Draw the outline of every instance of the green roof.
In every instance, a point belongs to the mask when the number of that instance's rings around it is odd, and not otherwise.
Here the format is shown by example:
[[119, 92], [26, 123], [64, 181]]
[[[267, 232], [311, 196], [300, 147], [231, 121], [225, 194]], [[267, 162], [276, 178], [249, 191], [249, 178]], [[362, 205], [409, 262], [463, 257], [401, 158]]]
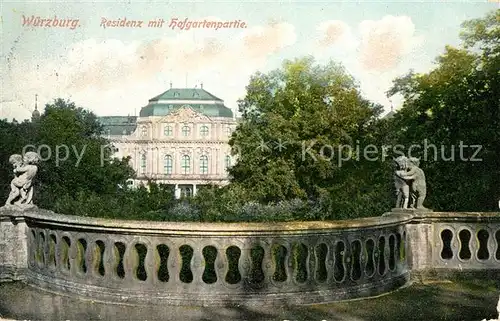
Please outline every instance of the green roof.
[[[198, 112], [209, 117], [226, 117], [231, 118], [233, 117], [233, 113], [231, 109], [225, 106], [223, 100], [215, 96], [202, 88], [171, 88], [165, 92], [150, 99], [149, 104], [141, 109], [140, 113], [140, 117], [161, 116], [167, 115], [174, 110], [177, 110], [184, 106], [188, 106]], [[195, 104], [175, 103], [179, 100], [200, 101], [200, 104], [193, 103]], [[204, 101], [215, 101], [219, 102], [215, 104], [203, 104]], [[159, 101], [170, 100], [172, 103], [159, 102]]]
[[201, 88], [171, 88], [163, 93], [154, 97], [149, 100], [151, 102], [162, 100], [217, 100], [222, 103], [223, 101], [219, 98], [213, 95], [207, 91]]
[[166, 104], [160, 103], [158, 104], [151, 104], [146, 106], [141, 109], [140, 113], [140, 117], [159, 116], [164, 116], [175, 110], [177, 110], [184, 106], [188, 106], [194, 110], [200, 113], [209, 117], [226, 117], [233, 118], [233, 112], [227, 107], [222, 104]]
[[98, 117], [98, 121], [103, 125], [103, 135], [129, 135], [134, 132], [137, 126], [136, 122], [137, 120], [137, 116], [105, 116], [101, 117]]

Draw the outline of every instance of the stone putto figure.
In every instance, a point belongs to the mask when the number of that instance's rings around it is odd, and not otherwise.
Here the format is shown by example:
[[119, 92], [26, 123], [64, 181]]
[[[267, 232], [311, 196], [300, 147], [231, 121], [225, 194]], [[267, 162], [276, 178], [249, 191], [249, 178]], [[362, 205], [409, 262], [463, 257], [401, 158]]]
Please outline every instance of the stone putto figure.
[[39, 155], [35, 152], [26, 152], [23, 158], [20, 154], [11, 155], [8, 162], [14, 167], [13, 171], [15, 175], [11, 182], [11, 191], [7, 200], [4, 206], [16, 206], [19, 208], [33, 207], [32, 199], [33, 195], [33, 180], [38, 170], [37, 165], [40, 159]]
[[427, 210], [423, 205], [426, 195], [426, 181], [424, 172], [419, 166], [419, 159], [414, 157], [408, 158], [404, 156], [400, 156], [395, 159], [396, 168], [394, 177], [397, 194], [396, 208], [405, 208]]

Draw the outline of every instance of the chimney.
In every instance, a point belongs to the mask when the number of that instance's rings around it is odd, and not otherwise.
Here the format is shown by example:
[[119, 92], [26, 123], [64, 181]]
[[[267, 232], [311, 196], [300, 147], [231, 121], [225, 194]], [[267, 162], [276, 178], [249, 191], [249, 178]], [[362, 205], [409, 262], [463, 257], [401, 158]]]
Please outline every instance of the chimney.
[[202, 90], [203, 88], [203, 82], [201, 82], [200, 87]]
[[170, 89], [172, 89], [172, 82], [170, 82]]

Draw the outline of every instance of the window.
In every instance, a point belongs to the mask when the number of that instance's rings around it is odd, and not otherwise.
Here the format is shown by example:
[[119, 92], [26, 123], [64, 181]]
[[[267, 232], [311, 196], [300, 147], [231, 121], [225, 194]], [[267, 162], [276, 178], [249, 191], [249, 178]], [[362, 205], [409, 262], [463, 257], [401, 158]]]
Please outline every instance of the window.
[[181, 159], [181, 165], [182, 173], [185, 174], [189, 174], [190, 170], [190, 156], [186, 155], [183, 155]]
[[208, 174], [208, 156], [204, 155], [203, 154], [200, 158], [200, 174]]
[[227, 128], [226, 126], [226, 134], [229, 136], [233, 135], [232, 134], [232, 129], [229, 125]]
[[182, 128], [182, 132], [183, 136], [188, 136], [190, 135], [190, 131], [191, 131], [189, 126], [185, 125]]
[[172, 127], [170, 126], [165, 126], [164, 131], [164, 135], [167, 136], [172, 136]]
[[168, 175], [168, 174], [172, 174], [173, 162], [172, 156], [170, 155], [165, 155], [164, 160], [164, 173]]
[[174, 97], [179, 97], [180, 95], [180, 93], [178, 92], [174, 92]]
[[146, 136], [147, 134], [147, 129], [144, 125], [141, 129], [141, 134], [142, 136]]
[[196, 91], [195, 93], [194, 91], [193, 96], [195, 98], [199, 97], [199, 95]]
[[227, 155], [225, 158], [225, 166], [227, 170], [231, 165], [231, 156]]
[[205, 125], [201, 127], [200, 132], [201, 136], [205, 137], [208, 136], [208, 130], [209, 132], [208, 126], [205, 126]]
[[145, 174], [146, 172], [146, 154], [142, 154], [140, 160], [140, 162], [141, 174]]
[[181, 188], [181, 197], [191, 197], [192, 195], [192, 191], [190, 187], [183, 187], [185, 188]]

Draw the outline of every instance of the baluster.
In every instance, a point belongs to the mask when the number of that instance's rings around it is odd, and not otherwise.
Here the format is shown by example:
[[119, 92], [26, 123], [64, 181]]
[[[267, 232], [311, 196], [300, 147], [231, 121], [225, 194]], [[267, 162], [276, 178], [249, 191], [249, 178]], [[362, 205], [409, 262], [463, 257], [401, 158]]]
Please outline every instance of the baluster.
[[269, 280], [272, 280], [273, 271], [272, 256], [272, 251], [271, 246], [267, 243], [263, 243], [259, 245], [261, 245], [264, 251], [264, 256], [262, 262], [262, 271], [264, 276], [264, 280], [262, 282], [263, 284], [268, 285], [272, 285], [272, 282], [269, 282]]
[[118, 264], [119, 259], [120, 258], [115, 255], [114, 247], [114, 243], [111, 239], [106, 239], [104, 242], [105, 247], [103, 255], [103, 262], [105, 273], [104, 277], [108, 279], [116, 279], [116, 267]]
[[29, 257], [28, 261], [30, 266], [30, 267], [35, 268], [36, 266], [36, 254], [37, 242], [36, 235], [34, 229], [30, 228], [29, 231], [28, 245]]
[[311, 283], [315, 283], [316, 265], [317, 267], [316, 260], [316, 251], [313, 245], [312, 246], [313, 243], [308, 240], [307, 240], [305, 245], [307, 250], [307, 255], [305, 259], [306, 260], [305, 265], [306, 269], [307, 277], [304, 283], [306, 284]]
[[335, 261], [334, 242], [330, 242], [326, 241], [323, 243], [326, 245], [327, 249], [325, 262], [327, 275], [327, 278], [325, 283], [329, 285], [334, 284], [334, 271]]
[[70, 266], [70, 275], [74, 277], [78, 275], [80, 267], [79, 265], [78, 258], [78, 238], [70, 238], [70, 247], [68, 252], [69, 256]]
[[86, 274], [91, 276], [94, 277], [96, 276], [95, 266], [95, 262], [97, 258], [95, 258], [96, 254], [95, 256], [96, 245], [94, 240], [89, 238], [90, 237], [86, 237], [85, 240], [87, 243], [84, 259], [85, 260], [86, 268], [87, 271]]
[[128, 281], [137, 281], [138, 279], [136, 275], [136, 271], [138, 266], [138, 255], [136, 250], [135, 247], [132, 242], [127, 242], [125, 245], [126, 247], [123, 260], [123, 265], [125, 274], [124, 278]]
[[50, 254], [50, 238], [49, 231], [46, 229], [45, 228], [42, 232], [44, 237], [43, 250], [42, 254], [43, 252], [42, 268], [47, 271], [50, 271], [49, 252]]
[[220, 285], [221, 284], [225, 283], [225, 278], [229, 270], [229, 262], [227, 258], [226, 252], [222, 249], [227, 249], [227, 247], [217, 246], [216, 249], [216, 258], [214, 262], [214, 268], [217, 279], [216, 284]]
[[205, 263], [204, 265], [205, 260], [203, 254], [203, 250], [204, 246], [194, 245], [190, 244], [189, 246], [192, 248], [193, 252], [192, 258], [191, 258], [189, 267], [193, 276], [193, 282], [191, 283], [196, 283], [200, 285], [206, 284], [202, 280], [205, 267]]
[[496, 238], [495, 231], [492, 229], [487, 228], [484, 230], [486, 230], [489, 236], [488, 238], [487, 245], [489, 256], [488, 262], [493, 262], [495, 258], [496, 254]]
[[177, 244], [168, 245], [170, 251], [168, 256], [167, 265], [169, 273], [169, 285], [173, 288], [175, 288], [181, 283], [180, 279], [181, 263], [180, 248]]
[[294, 274], [293, 267], [293, 259], [292, 246], [290, 241], [287, 241], [284, 245], [286, 249], [286, 254], [284, 259], [284, 263], [286, 276], [286, 281], [285, 281], [287, 285], [291, 285], [294, 284], [293, 281]]
[[54, 268], [54, 272], [60, 274], [58, 273], [62, 271], [61, 263], [62, 259], [61, 248], [60, 249], [62, 240], [59, 234], [55, 232], [53, 234], [55, 240], [54, 249], [54, 264], [55, 264]]
[[478, 230], [476, 226], [471, 226], [471, 233], [470, 248], [472, 256], [472, 259], [476, 262], [478, 262], [479, 241], [478, 238]]
[[158, 274], [160, 262], [157, 257], [156, 250], [156, 246], [150, 245], [152, 244], [144, 243], [147, 247], [147, 251], [146, 255], [144, 259], [144, 267], [146, 271], [147, 275], [147, 280], [145, 281], [149, 284], [158, 284], [159, 280], [158, 279]]
[[359, 257], [359, 264], [358, 266], [360, 270], [360, 277], [358, 281], [362, 284], [367, 280], [366, 269], [366, 263], [368, 259], [366, 244], [366, 239], [360, 238], [359, 241], [360, 248]]
[[242, 280], [242, 283], [250, 284], [250, 273], [252, 265], [251, 256], [251, 247], [247, 247], [245, 246], [244, 248], [240, 248], [240, 259], [238, 263], [239, 272], [240, 272]]
[[385, 270], [385, 275], [387, 276], [391, 274], [392, 273], [390, 269], [389, 259], [390, 253], [390, 235], [388, 232], [386, 236], [385, 234], [384, 252]]

